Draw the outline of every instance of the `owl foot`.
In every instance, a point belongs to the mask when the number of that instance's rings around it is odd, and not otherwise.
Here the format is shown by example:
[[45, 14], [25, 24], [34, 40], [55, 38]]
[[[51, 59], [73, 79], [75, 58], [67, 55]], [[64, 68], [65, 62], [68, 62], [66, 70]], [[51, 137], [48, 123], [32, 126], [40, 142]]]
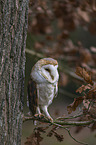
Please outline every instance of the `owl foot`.
[[41, 120], [45, 120], [45, 119], [49, 121], [47, 122], [53, 122], [53, 119], [51, 117], [47, 116], [46, 116], [43, 114], [35, 114], [34, 116], [34, 120], [36, 117], [36, 120], [41, 119]]
[[53, 123], [53, 119], [51, 117], [46, 117], [49, 119], [47, 120]]
[[36, 114], [35, 113], [34, 118], [41, 118], [39, 119], [46, 117], [44, 115], [40, 113], [41, 114]]

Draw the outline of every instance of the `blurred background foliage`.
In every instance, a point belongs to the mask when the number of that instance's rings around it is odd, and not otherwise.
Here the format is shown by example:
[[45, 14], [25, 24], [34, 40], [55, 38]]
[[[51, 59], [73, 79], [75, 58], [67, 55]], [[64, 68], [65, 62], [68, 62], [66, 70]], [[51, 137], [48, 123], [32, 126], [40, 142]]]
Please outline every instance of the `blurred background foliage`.
[[[91, 75], [93, 80], [96, 80], [96, 0], [82, 0], [84, 1], [78, 0], [30, 0], [29, 5], [28, 33], [27, 35], [26, 56], [25, 88], [24, 109], [25, 115], [29, 110], [27, 106], [27, 86], [31, 71], [32, 67], [40, 58], [45, 57], [51, 57], [57, 59], [59, 64], [59, 71], [60, 75], [59, 84], [59, 91], [58, 96], [49, 107], [49, 111], [53, 118], [64, 115], [68, 115], [66, 107], [73, 101], [74, 97], [78, 97], [80, 95], [74, 91], [84, 82], [80, 78], [76, 76], [75, 71], [76, 67], [79, 66], [84, 67]], [[74, 129], [71, 129], [75, 137], [88, 142], [90, 145], [94, 145], [96, 141], [94, 134], [96, 135], [93, 131], [90, 135], [90, 133], [86, 128], [78, 134], [76, 134]], [[57, 145], [73, 145], [77, 144], [69, 137], [64, 133], [64, 140], [61, 144], [55, 139], [45, 138], [41, 143], [41, 145], [50, 145], [48, 144]], [[22, 138], [22, 145], [23, 145], [27, 138], [31, 134], [34, 127], [32, 121], [27, 121], [29, 122], [24, 123], [23, 127]], [[75, 113], [80, 109], [79, 107]], [[64, 132], [61, 129], [60, 132]]]

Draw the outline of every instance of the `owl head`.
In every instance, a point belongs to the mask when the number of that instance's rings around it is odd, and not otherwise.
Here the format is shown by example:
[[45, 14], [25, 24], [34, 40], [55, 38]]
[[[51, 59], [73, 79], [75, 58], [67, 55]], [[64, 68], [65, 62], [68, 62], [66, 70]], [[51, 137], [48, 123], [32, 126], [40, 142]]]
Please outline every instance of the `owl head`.
[[45, 83], [43, 82], [53, 83], [53, 84], [57, 82], [59, 78], [58, 69], [57, 71], [58, 66], [58, 62], [54, 59], [50, 58], [42, 58], [44, 59], [40, 59], [33, 67], [31, 73], [31, 78], [37, 83]]

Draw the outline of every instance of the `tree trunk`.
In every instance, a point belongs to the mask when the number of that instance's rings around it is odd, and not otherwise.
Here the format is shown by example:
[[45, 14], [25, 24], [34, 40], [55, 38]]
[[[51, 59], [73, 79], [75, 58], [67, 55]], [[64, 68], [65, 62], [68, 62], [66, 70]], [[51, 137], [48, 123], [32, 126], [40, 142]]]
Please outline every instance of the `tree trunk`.
[[0, 39], [0, 145], [20, 145], [21, 143], [22, 124], [22, 120], [23, 112], [22, 114], [23, 107], [24, 87], [25, 67], [25, 51], [26, 43], [27, 27], [28, 7], [28, 0], [1, 0], [0, 3], [0, 32], [1, 30]]

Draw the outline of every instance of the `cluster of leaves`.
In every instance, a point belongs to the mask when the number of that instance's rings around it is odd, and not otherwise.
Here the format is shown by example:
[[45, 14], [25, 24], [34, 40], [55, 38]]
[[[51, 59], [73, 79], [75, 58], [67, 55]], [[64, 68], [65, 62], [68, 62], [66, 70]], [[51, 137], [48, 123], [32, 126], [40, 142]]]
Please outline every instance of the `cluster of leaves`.
[[[83, 95], [79, 97], [74, 99], [74, 102], [67, 107], [68, 112], [69, 114], [73, 112], [71, 111], [75, 111], [79, 104], [80, 106], [81, 102], [83, 104], [82, 108], [83, 112], [83, 114], [81, 118], [78, 120], [87, 120], [87, 121], [89, 120], [96, 119], [96, 83], [92, 81], [91, 77], [85, 69], [80, 67], [77, 67], [76, 72], [76, 74], [84, 79], [84, 81], [88, 84], [83, 85], [76, 90], [76, 92], [80, 93], [81, 94]], [[90, 128], [93, 130], [96, 129], [96, 121]]]
[[57, 140], [58, 141], [60, 142], [64, 140], [63, 135], [60, 135], [60, 134], [56, 132], [57, 127], [54, 127], [54, 125], [50, 131], [46, 131], [49, 129], [49, 126], [44, 127], [42, 126], [40, 127], [36, 127], [30, 137], [28, 137], [26, 143], [25, 141], [25, 145], [40, 145], [40, 142], [44, 139], [41, 135], [45, 133], [46, 133], [47, 138], [48, 137], [52, 137], [54, 134], [54, 138], [55, 136]]

